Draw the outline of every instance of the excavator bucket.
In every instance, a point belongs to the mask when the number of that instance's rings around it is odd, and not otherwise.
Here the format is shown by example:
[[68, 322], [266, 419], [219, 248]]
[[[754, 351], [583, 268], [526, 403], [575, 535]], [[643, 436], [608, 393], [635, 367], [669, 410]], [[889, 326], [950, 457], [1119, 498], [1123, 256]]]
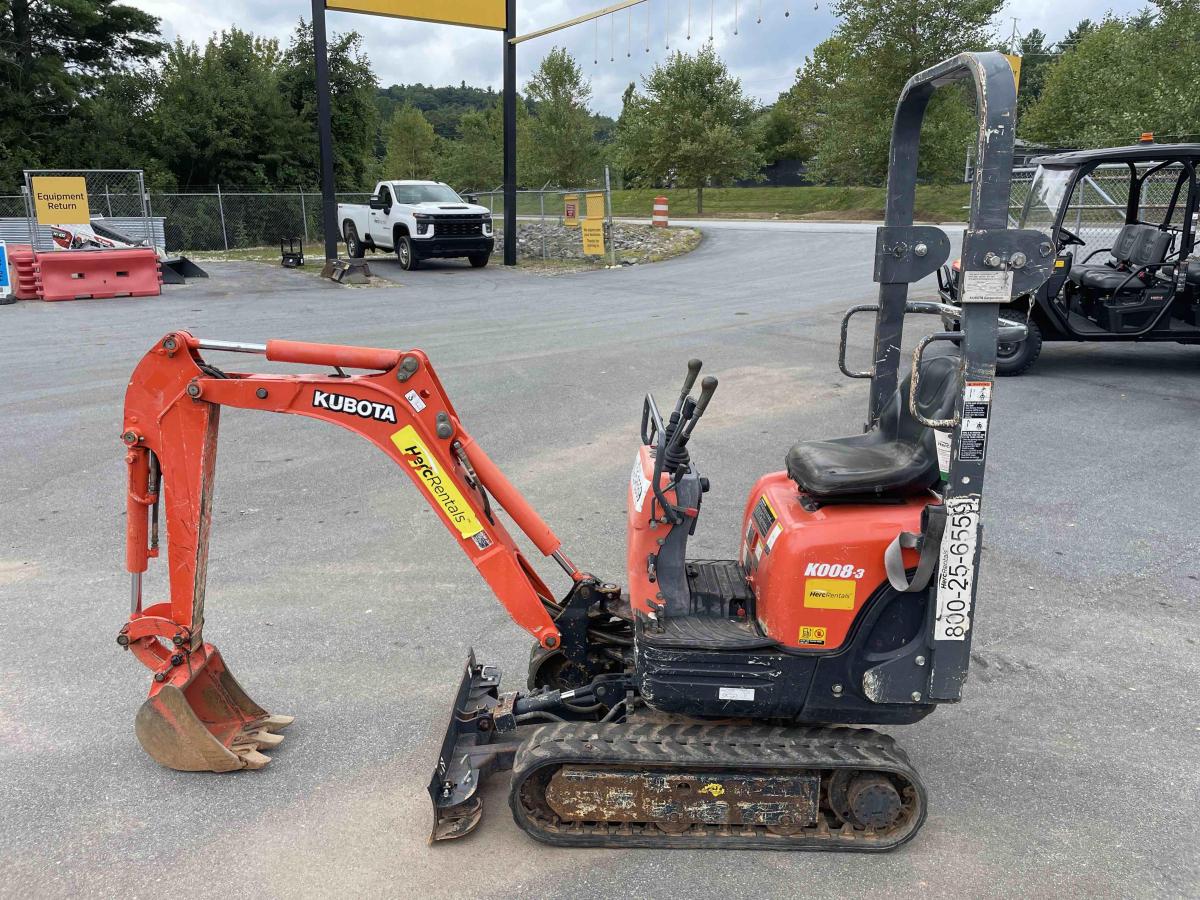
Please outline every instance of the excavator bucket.
[[269, 714], [250, 699], [226, 667], [220, 653], [211, 645], [205, 644], [202, 651], [189, 654], [185, 664], [177, 666], [163, 682], [155, 682], [149, 697], [136, 714], [135, 733], [146, 752], [160, 764], [177, 770], [221, 772], [263, 768], [271, 759], [261, 751], [278, 746], [284, 738], [275, 732], [293, 723], [294, 717]]

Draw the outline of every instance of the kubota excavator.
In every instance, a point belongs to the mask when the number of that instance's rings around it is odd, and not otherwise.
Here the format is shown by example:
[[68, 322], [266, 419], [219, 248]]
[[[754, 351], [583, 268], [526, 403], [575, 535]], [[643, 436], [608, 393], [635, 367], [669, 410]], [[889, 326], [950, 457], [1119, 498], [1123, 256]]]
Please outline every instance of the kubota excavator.
[[[737, 559], [697, 560], [685, 556], [708, 486], [688, 448], [718, 384], [707, 376], [692, 396], [701, 363], [691, 360], [682, 390], [669, 412], [646, 396], [627, 496], [627, 573], [624, 587], [572, 563], [555, 535], [466, 430], [425, 353], [274, 340], [260, 345], [200, 339], [180, 330], [161, 339], [140, 362], [128, 386], [123, 432], [129, 476], [127, 568], [133, 573], [132, 615], [117, 639], [155, 673], [149, 697], [136, 716], [136, 733], [150, 756], [173, 769], [225, 771], [261, 768], [291, 717], [269, 714], [244, 693], [204, 634], [205, 580], [219, 417], [222, 406], [303, 415], [346, 428], [374, 443], [408, 475], [514, 619], [534, 638], [526, 690], [501, 692], [499, 672], [469, 656], [429, 790], [434, 808], [433, 840], [471, 832], [481, 816], [480, 781], [494, 771], [512, 769], [511, 808], [518, 825], [539, 840], [558, 845], [859, 850], [890, 850], [911, 838], [926, 817], [926, 791], [903, 751], [885, 734], [855, 725], [912, 723], [961, 696], [973, 636], [984, 474], [998, 337], [1019, 340], [1022, 326], [999, 319], [997, 306], [1042, 284], [1054, 257], [1042, 233], [1006, 229], [1016, 88], [1003, 55], [961, 54], [912, 77], [896, 107], [885, 224], [878, 232], [875, 265], [879, 302], [850, 309], [843, 322], [839, 364], [846, 374], [871, 380], [868, 422], [863, 435], [797, 443], [786, 455], [786, 470], [762, 476], [746, 501]], [[974, 81], [979, 119], [978, 168], [962, 254], [962, 308], [908, 301], [908, 285], [934, 272], [947, 258], [951, 243], [940, 229], [912, 224], [919, 132], [926, 105], [936, 87], [961, 79]], [[221, 351], [262, 354], [272, 361], [330, 368], [329, 374], [269, 375], [224, 371], [207, 360]], [[958, 316], [962, 329], [926, 335], [917, 343], [909, 376], [898, 377], [905, 312]], [[875, 312], [873, 367], [852, 373], [845, 363], [847, 322], [858, 310]], [[571, 577], [570, 591], [557, 600], [512, 538], [504, 516]], [[141, 575], [160, 550], [159, 509], [165, 510], [170, 599], [144, 604]], [[923, 353], [934, 340], [952, 352]]]

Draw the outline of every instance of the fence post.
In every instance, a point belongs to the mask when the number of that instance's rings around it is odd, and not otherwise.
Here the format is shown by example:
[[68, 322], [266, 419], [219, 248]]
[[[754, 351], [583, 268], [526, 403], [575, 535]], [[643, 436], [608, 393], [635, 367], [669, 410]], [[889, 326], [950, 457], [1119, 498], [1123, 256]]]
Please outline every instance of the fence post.
[[106, 183], [105, 188], [106, 202], [108, 213], [108, 215], [111, 219], [112, 215], [111, 198], [109, 190], [109, 187]]
[[303, 188], [300, 187], [299, 192], [301, 211], [303, 223], [304, 240], [306, 244], [309, 242], [309, 238], [308, 223]]
[[220, 185], [217, 183], [217, 191], [219, 211], [221, 225], [223, 237], [224, 249], [228, 253], [229, 246], [226, 228], [225, 217], [223, 206], [223, 200]]
[[542, 259], [546, 260], [546, 241], [545, 218], [545, 210], [544, 199], [545, 185], [539, 193], [540, 211], [541, 222], [540, 220]]
[[612, 211], [611, 189], [610, 170], [608, 165], [605, 165], [604, 170], [606, 203], [609, 232], [610, 265], [616, 267], [615, 252], [615, 229]]

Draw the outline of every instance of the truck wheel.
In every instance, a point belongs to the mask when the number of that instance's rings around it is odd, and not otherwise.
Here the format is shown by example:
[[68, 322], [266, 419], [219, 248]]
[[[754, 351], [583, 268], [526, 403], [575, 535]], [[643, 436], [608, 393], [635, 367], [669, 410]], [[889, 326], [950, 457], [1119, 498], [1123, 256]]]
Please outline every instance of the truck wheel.
[[1010, 343], [1002, 342], [997, 345], [997, 374], [1003, 376], [1013, 376], [1020, 375], [1031, 367], [1038, 357], [1042, 348], [1043, 340], [1039, 326], [1030, 318], [1027, 322], [1028, 335], [1024, 341]]
[[357, 233], [356, 226], [351, 222], [347, 222], [344, 227], [344, 238], [347, 248], [347, 252], [350, 257], [356, 259], [362, 259], [365, 253], [364, 247]]
[[467, 258], [471, 266], [475, 268], [481, 268], [487, 266], [491, 255], [487, 253], [477, 253], [475, 254], [470, 254]]
[[419, 265], [419, 261], [410, 237], [406, 236], [400, 236], [396, 242], [395, 253], [402, 269], [406, 271], [411, 271], [417, 269]]

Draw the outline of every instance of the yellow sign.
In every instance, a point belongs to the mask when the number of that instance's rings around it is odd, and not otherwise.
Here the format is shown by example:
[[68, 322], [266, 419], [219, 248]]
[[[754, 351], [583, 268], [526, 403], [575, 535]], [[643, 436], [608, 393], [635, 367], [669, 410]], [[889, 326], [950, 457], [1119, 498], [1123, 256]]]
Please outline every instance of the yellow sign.
[[578, 210], [579, 198], [577, 194], [568, 194], [564, 196], [564, 225], [568, 227], [579, 227]]
[[586, 195], [586, 219], [601, 219], [605, 218], [605, 196], [603, 192], [588, 192]]
[[439, 0], [435, 3], [428, 0], [326, 0], [326, 8], [330, 10], [363, 13], [441, 23], [500, 30], [504, 30], [506, 26], [506, 11], [505, 0]]
[[605, 252], [604, 231], [604, 222], [600, 219], [587, 218], [582, 222], [583, 248], [585, 255], [596, 256], [603, 256]]
[[804, 605], [811, 608], [850, 610], [854, 608], [856, 592], [856, 581], [848, 579], [832, 579], [810, 578], [805, 580]]
[[1008, 61], [1013, 71], [1015, 86], [1019, 92], [1022, 61], [1022, 57], [1014, 54], [1003, 54]]
[[407, 425], [391, 435], [391, 440], [408, 464], [416, 473], [421, 483], [429, 493], [435, 504], [447, 517], [460, 534], [463, 539], [472, 538], [483, 530], [472, 508], [462, 495], [452, 479], [443, 475], [439, 468], [436, 460], [411, 425]]
[[44, 225], [67, 224], [90, 224], [90, 217], [85, 178], [80, 176], [32, 176], [31, 185], [38, 224]]

